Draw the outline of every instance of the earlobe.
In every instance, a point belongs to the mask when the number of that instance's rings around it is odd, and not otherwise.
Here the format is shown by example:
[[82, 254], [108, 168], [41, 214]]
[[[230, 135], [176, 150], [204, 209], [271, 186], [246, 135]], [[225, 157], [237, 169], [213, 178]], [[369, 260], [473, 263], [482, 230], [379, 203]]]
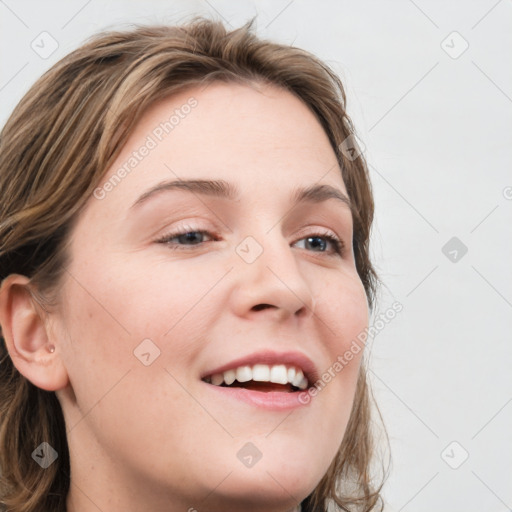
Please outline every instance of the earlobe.
[[54, 391], [64, 388], [68, 383], [67, 371], [58, 350], [58, 340], [51, 339], [51, 335], [48, 331], [48, 327], [40, 307], [35, 300], [30, 290], [30, 280], [25, 276], [13, 274], [4, 279], [0, 288], [0, 321], [2, 332], [9, 354], [14, 365], [20, 373], [36, 386], [47, 391]]

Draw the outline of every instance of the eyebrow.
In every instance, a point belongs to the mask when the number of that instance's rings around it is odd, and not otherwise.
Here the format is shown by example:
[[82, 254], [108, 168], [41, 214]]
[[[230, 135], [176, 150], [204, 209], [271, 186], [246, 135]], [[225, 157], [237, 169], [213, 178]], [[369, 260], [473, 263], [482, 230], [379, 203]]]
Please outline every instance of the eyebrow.
[[[198, 179], [182, 180], [164, 181], [157, 184], [142, 194], [129, 209], [133, 209], [148, 201], [152, 197], [156, 196], [165, 191], [176, 190], [184, 190], [192, 193], [232, 200], [237, 200], [240, 194], [239, 190], [235, 185], [224, 180], [210, 180]], [[307, 187], [299, 187], [294, 190], [291, 196], [291, 202], [294, 206], [302, 202], [307, 202], [320, 203], [330, 199], [334, 199], [340, 202], [351, 210], [351, 204], [350, 200], [343, 191], [333, 186], [324, 184], [320, 185], [315, 184]]]

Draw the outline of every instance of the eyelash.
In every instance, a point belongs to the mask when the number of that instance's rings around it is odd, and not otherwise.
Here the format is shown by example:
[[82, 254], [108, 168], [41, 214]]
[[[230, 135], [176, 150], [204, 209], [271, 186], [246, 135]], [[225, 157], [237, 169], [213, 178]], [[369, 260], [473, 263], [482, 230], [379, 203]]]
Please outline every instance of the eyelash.
[[[169, 245], [169, 248], [173, 250], [187, 250], [191, 248], [203, 245], [207, 242], [204, 242], [187, 246], [169, 242], [170, 240], [189, 233], [196, 233], [204, 235], [209, 235], [215, 239], [215, 236], [211, 232], [206, 230], [196, 229], [190, 226], [185, 226], [177, 231], [167, 234], [156, 240], [155, 242]], [[306, 238], [324, 238], [332, 244], [334, 248], [333, 252], [339, 256], [343, 256], [345, 252], [345, 245], [343, 241], [331, 233], [326, 231], [322, 231], [309, 234], [298, 240], [302, 240]], [[327, 251], [320, 251], [321, 254], [323, 252], [328, 254]]]

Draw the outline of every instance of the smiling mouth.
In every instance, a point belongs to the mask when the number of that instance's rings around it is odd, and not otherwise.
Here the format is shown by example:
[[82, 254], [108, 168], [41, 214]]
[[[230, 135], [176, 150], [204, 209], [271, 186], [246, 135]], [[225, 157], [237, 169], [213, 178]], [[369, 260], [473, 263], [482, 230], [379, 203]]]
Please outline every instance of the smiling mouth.
[[230, 385], [223, 383], [218, 387], [237, 388], [243, 388], [255, 391], [266, 392], [285, 392], [290, 393], [300, 391], [300, 389], [290, 384], [286, 384], [286, 385], [268, 382], [260, 382], [250, 380], [252, 381], [241, 383], [237, 381]]
[[219, 373], [212, 374], [203, 378], [203, 381], [214, 386], [232, 388], [240, 388], [267, 393], [270, 392], [277, 392], [292, 393], [304, 390], [308, 387], [308, 380], [304, 375], [302, 370], [294, 366], [288, 366], [283, 364], [275, 365], [258, 364], [250, 366], [242, 366]]

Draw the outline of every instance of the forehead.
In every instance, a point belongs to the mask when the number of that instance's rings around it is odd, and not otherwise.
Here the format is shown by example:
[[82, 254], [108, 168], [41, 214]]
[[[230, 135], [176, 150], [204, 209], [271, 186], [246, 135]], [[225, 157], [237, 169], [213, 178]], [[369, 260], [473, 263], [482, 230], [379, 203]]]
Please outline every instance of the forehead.
[[316, 117], [302, 101], [286, 90], [270, 85], [214, 82], [205, 86], [195, 86], [158, 101], [144, 113], [115, 162], [106, 173], [100, 187], [110, 184], [107, 198], [111, 206], [131, 206], [144, 191], [164, 180], [195, 179], [218, 179], [236, 184], [242, 195], [257, 198], [276, 196], [277, 193], [317, 184], [328, 184], [346, 192], [336, 157], [326, 134]]

